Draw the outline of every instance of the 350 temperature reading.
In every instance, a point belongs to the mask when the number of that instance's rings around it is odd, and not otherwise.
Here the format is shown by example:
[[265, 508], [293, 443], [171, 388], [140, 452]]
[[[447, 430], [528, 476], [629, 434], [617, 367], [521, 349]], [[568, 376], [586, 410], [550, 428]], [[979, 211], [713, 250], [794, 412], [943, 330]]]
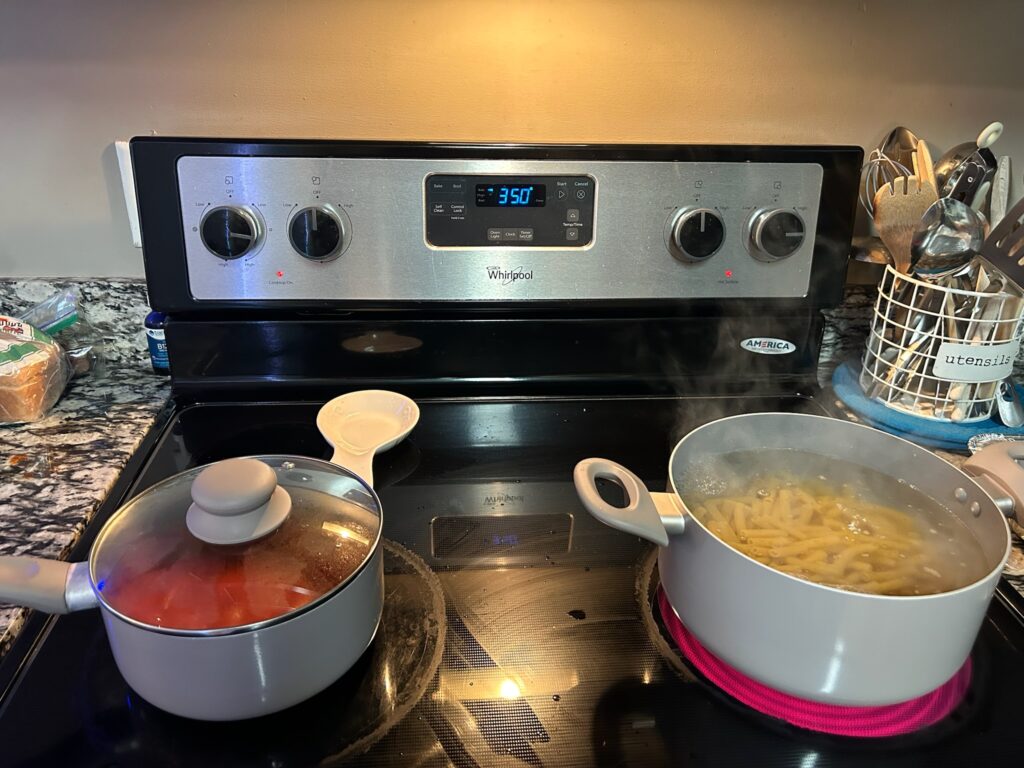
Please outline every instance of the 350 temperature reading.
[[533, 186], [525, 187], [502, 187], [498, 188], [498, 205], [528, 205], [533, 191]]
[[476, 206], [481, 207], [541, 207], [545, 205], [546, 189], [545, 185], [539, 184], [519, 185], [497, 184], [476, 184]]

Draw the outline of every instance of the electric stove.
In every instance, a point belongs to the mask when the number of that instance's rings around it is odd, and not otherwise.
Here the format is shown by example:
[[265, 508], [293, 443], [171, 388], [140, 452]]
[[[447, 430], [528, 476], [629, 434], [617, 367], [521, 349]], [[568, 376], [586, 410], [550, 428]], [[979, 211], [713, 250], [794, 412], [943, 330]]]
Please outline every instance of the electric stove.
[[[814, 395], [824, 309], [840, 302], [862, 152], [850, 147], [453, 145], [145, 138], [132, 145], [151, 304], [167, 313], [173, 401], [70, 557], [83, 560], [101, 525], [124, 500], [173, 473], [222, 458], [264, 453], [331, 456], [314, 420], [324, 401], [345, 391], [382, 386], [417, 398], [422, 418], [409, 438], [376, 460], [374, 472], [384, 511], [385, 609], [378, 635], [357, 665], [321, 694], [289, 710], [252, 721], [207, 724], [165, 714], [134, 694], [117, 672], [97, 611], [31, 619], [0, 667], [0, 738], [10, 765], [115, 766], [239, 765], [591, 766], [595, 765], [964, 766], [1015, 760], [1024, 747], [1017, 704], [1024, 687], [1024, 610], [1012, 588], [998, 590], [951, 706], [916, 729], [875, 729], [865, 738], [820, 733], [750, 707], [689, 644], [659, 604], [654, 548], [592, 520], [576, 499], [571, 470], [582, 457], [601, 456], [623, 462], [655, 490], [664, 489], [670, 449], [689, 430], [714, 418], [753, 411], [826, 412]], [[622, 490], [609, 483], [601, 489], [614, 504]]]
[[[380, 634], [354, 669], [314, 699], [275, 715], [238, 723], [201, 723], [163, 713], [131, 692], [117, 671], [96, 610], [50, 619], [2, 704], [0, 733], [8, 765], [113, 766], [213, 765], [226, 766], [385, 765], [498, 766], [684, 765], [901, 766], [987, 765], [1017, 759], [1024, 745], [1017, 702], [1024, 685], [1024, 625], [1007, 592], [996, 597], [975, 648], [970, 686], [960, 706], [931, 728], [896, 738], [854, 739], [813, 733], [747, 708], [717, 688], [679, 652], [655, 604], [656, 568], [651, 545], [602, 526], [581, 509], [570, 479], [576, 461], [592, 454], [624, 460], [653, 488], [664, 488], [670, 446], [686, 431], [717, 416], [756, 410], [823, 412], [807, 397], [647, 398], [422, 399], [422, 420], [408, 440], [379, 457], [375, 467], [384, 513], [386, 599]], [[315, 430], [316, 403], [218, 403], [187, 406], [167, 424], [127, 496], [193, 464], [271, 450], [324, 458], [331, 451]]]

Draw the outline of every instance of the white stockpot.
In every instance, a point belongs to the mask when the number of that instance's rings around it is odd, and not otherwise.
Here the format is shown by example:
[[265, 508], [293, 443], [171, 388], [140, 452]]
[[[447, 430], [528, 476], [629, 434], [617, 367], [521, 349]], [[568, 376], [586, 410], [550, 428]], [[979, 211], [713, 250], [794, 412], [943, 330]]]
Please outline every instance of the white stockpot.
[[[1005, 517], [1024, 490], [1024, 474], [1011, 454], [1024, 454], [1021, 444], [996, 444], [985, 448], [964, 467], [977, 481], [924, 448], [869, 427], [826, 417], [798, 414], [766, 413], [741, 415], [713, 421], [689, 433], [676, 445], [669, 462], [670, 493], [649, 493], [638, 476], [612, 461], [594, 458], [579, 462], [573, 475], [580, 499], [588, 511], [604, 523], [659, 544], [659, 575], [669, 601], [685, 626], [715, 655], [747, 675], [771, 687], [808, 700], [855, 706], [884, 705], [907, 701], [938, 688], [957, 672], [969, 655], [1012, 545]], [[888, 596], [859, 593], [816, 584], [773, 569], [728, 546], [688, 513], [678, 486], [703, 457], [764, 449], [791, 449], [839, 459], [902, 478], [949, 509], [974, 533], [988, 565], [985, 577], [954, 591], [921, 596]], [[620, 482], [629, 498], [623, 509], [604, 502], [594, 483], [600, 477]]]
[[372, 488], [349, 470], [323, 460], [281, 455], [230, 459], [177, 474], [135, 497], [113, 515], [101, 531], [86, 562], [74, 564], [23, 557], [0, 557], [0, 600], [59, 614], [99, 606], [117, 666], [128, 684], [148, 702], [171, 713], [202, 720], [236, 720], [268, 714], [296, 704], [329, 686], [356, 662], [375, 636], [383, 607], [380, 501]]

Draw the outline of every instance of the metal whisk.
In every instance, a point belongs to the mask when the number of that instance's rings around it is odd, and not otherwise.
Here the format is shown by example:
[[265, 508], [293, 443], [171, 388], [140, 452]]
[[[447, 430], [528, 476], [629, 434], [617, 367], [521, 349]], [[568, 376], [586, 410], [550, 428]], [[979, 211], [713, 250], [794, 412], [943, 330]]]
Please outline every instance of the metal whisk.
[[862, 169], [862, 180], [859, 193], [860, 203], [870, 215], [874, 216], [874, 197], [878, 190], [898, 177], [914, 175], [913, 158], [918, 139], [909, 129], [902, 127], [895, 127], [878, 147], [869, 153], [868, 158]]

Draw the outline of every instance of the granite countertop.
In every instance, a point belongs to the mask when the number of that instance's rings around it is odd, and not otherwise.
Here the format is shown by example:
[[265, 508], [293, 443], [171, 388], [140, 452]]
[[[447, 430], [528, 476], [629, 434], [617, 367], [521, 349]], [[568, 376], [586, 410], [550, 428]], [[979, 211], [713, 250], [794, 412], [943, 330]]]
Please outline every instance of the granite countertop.
[[[80, 292], [84, 322], [60, 335], [72, 345], [89, 342], [101, 343], [103, 360], [94, 372], [73, 381], [51, 414], [38, 423], [0, 426], [0, 555], [29, 554], [39, 557], [65, 558], [165, 405], [169, 395], [169, 381], [151, 371], [142, 322], [148, 310], [144, 283], [133, 280], [0, 280], [0, 313], [16, 314], [70, 283]], [[842, 306], [828, 312], [819, 373], [821, 384], [828, 384], [836, 364], [860, 353], [868, 327], [874, 298], [874, 288], [851, 287]], [[22, 626], [27, 610], [0, 605], [0, 656], [5, 652]], [[1008, 580], [1024, 595], [1024, 541], [1014, 536], [1015, 547], [1006, 571]], [[963, 461], [962, 456], [941, 454], [955, 465]]]
[[[0, 425], [0, 555], [28, 554], [49, 558], [66, 558], [168, 399], [169, 381], [151, 371], [142, 321], [149, 310], [142, 280], [0, 280], [0, 314], [17, 314], [60, 289], [72, 285], [79, 291], [81, 322], [57, 336], [70, 347], [91, 343], [97, 344], [101, 358], [94, 370], [72, 381], [50, 414], [36, 424]], [[27, 609], [0, 605], [0, 655], [7, 650], [23, 623]]]

